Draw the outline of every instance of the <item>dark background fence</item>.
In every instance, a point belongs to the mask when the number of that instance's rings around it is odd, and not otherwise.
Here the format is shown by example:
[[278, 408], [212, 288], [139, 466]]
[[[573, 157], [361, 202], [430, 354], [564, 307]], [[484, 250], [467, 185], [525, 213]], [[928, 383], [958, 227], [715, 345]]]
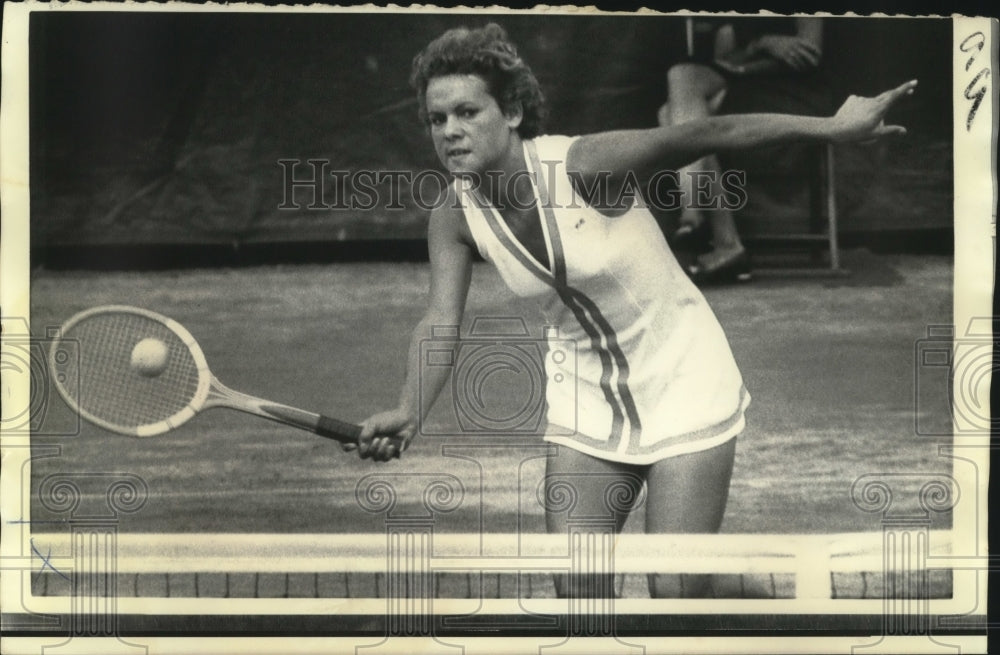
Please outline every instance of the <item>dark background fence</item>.
[[[313, 249], [346, 241], [385, 244], [423, 239], [428, 213], [408, 186], [389, 194], [392, 182], [375, 183], [375, 205], [352, 209], [351, 200], [371, 205], [371, 198], [338, 189], [332, 171], [440, 171], [417, 112], [408, 80], [411, 58], [423, 45], [449, 27], [486, 23], [482, 14], [262, 14], [53, 12], [34, 14], [31, 20], [31, 239], [36, 263], [53, 263], [71, 248], [173, 246], [180, 257], [202, 245], [229, 248], [309, 243]], [[919, 93], [894, 110], [893, 120], [909, 126], [907, 138], [873, 146], [837, 149], [837, 185], [844, 233], [873, 242], [902, 233], [950, 237], [952, 224], [951, 79], [951, 24], [945, 19], [832, 19], [825, 21], [825, 64], [832, 100], [839, 103], [848, 93], [872, 94], [911, 78], [921, 79]], [[606, 129], [652, 127], [665, 94], [665, 70], [685, 57], [685, 20], [679, 17], [498, 15], [492, 17], [505, 27], [539, 77], [550, 103], [549, 133], [577, 134]], [[299, 161], [293, 175], [299, 180], [326, 173], [323, 206], [317, 206], [311, 189], [300, 187], [288, 196], [289, 165], [281, 160]], [[747, 233], [780, 231], [786, 227], [769, 213], [751, 214], [743, 218]], [[325, 170], [305, 164], [310, 159], [322, 162]], [[357, 250], [379, 256], [382, 247]], [[433, 182], [418, 197], [433, 196]]]

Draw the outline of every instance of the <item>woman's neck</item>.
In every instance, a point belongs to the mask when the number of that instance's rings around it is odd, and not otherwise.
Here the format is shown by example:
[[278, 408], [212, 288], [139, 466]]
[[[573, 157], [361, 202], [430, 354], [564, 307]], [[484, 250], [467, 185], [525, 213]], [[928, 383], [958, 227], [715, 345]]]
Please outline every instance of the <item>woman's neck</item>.
[[512, 132], [509, 144], [504, 154], [491, 169], [483, 172], [479, 180], [478, 190], [495, 208], [505, 208], [524, 205], [527, 198], [531, 197], [532, 192], [523, 150], [523, 141], [516, 132]]

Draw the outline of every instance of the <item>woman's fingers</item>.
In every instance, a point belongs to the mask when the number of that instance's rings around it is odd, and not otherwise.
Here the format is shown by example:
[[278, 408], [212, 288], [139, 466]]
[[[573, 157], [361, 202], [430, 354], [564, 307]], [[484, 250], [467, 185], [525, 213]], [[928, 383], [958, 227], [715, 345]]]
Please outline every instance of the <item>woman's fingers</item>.
[[911, 80], [900, 85], [893, 89], [888, 90], [880, 94], [876, 99], [890, 104], [890, 105], [906, 95], [912, 95], [918, 84], [918, 80]]
[[375, 436], [370, 441], [362, 443], [359, 448], [359, 455], [361, 459], [374, 459], [378, 462], [378, 457], [379, 449], [385, 441], [385, 437]]
[[363, 459], [367, 458], [370, 450], [375, 433], [378, 428], [377, 417], [371, 417], [361, 424], [362, 429], [358, 439], [358, 454]]
[[399, 439], [387, 437], [377, 437], [374, 441], [369, 455], [376, 461], [382, 462], [399, 456], [401, 452], [399, 446]]
[[380, 435], [393, 432], [399, 428], [393, 422], [388, 414], [384, 413], [375, 415], [361, 424], [362, 430], [358, 439], [358, 447], [359, 455], [362, 459], [366, 459], [374, 455], [384, 437]]
[[360, 458], [381, 461], [399, 457], [415, 434], [416, 430], [409, 419], [399, 411], [390, 411], [377, 414], [369, 418], [362, 423], [357, 445], [351, 444], [344, 444], [343, 449], [348, 452], [357, 449]]
[[905, 135], [907, 132], [906, 128], [900, 125], [891, 125], [887, 126], [881, 125], [874, 132], [879, 136], [890, 136]]
[[[885, 116], [890, 109], [897, 101], [906, 96], [914, 94], [917, 84], [917, 80], [911, 80], [896, 87], [880, 94], [873, 99], [874, 110], [879, 117]], [[889, 126], [885, 126], [880, 122], [879, 126], [875, 130], [878, 135], [891, 135], [906, 134], [906, 129], [898, 125]]]
[[387, 461], [398, 455], [398, 448], [396, 444], [396, 440], [386, 438], [380, 445], [377, 454], [377, 461]]

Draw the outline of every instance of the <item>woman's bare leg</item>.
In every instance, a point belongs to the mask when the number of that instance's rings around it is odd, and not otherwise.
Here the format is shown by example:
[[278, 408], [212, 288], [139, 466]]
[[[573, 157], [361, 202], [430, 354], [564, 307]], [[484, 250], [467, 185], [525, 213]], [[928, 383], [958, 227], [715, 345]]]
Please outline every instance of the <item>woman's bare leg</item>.
[[[592, 533], [596, 540], [610, 540], [613, 535], [620, 531], [641, 493], [645, 468], [598, 459], [566, 447], [557, 447], [548, 458], [545, 481], [546, 526], [549, 534], [568, 534], [572, 531]], [[596, 576], [556, 574], [555, 581], [557, 594], [561, 597], [609, 597], [613, 592], [613, 573]]]
[[[646, 532], [650, 534], [659, 533], [716, 533], [720, 528], [727, 500], [734, 458], [736, 438], [707, 450], [666, 459], [652, 465], [647, 474]], [[701, 597], [710, 593], [710, 575], [649, 574], [650, 594], [657, 598]]]

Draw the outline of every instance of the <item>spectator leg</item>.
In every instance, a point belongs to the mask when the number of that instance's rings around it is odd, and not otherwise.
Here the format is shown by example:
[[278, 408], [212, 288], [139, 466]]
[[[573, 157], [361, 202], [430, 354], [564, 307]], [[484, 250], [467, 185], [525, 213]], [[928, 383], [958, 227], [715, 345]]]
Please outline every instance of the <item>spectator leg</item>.
[[[707, 156], [682, 168], [679, 172], [683, 208], [680, 220], [683, 229], [691, 229], [700, 225], [703, 219], [703, 209], [707, 209], [706, 213], [711, 229], [713, 250], [699, 257], [699, 267], [709, 272], [727, 264], [745, 253], [732, 213], [724, 208], [698, 208], [703, 204], [696, 193], [693, 180], [699, 172], [706, 172], [714, 175], [714, 181], [709, 188], [709, 201], [719, 198], [720, 191], [718, 182], [721, 171], [716, 156]], [[675, 125], [713, 115], [717, 112], [726, 92], [726, 83], [723, 77], [709, 67], [698, 64], [684, 63], [671, 67], [667, 74], [669, 101], [661, 108], [658, 118], [662, 125]]]

